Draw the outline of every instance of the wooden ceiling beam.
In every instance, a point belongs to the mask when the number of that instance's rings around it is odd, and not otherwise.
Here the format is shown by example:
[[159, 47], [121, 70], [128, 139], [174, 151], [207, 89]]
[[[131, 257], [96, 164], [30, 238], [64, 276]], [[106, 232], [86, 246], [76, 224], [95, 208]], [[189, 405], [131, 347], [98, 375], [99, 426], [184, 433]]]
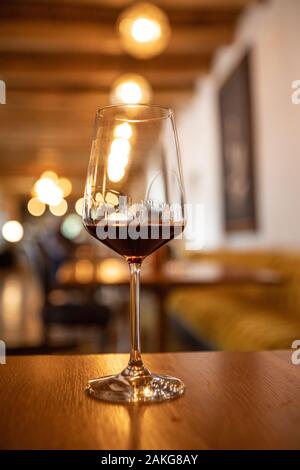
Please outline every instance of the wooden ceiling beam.
[[[252, 2], [249, 0], [183, 0], [155, 0], [155, 4], [167, 10], [173, 8], [180, 9], [180, 10], [184, 8], [192, 10], [198, 10], [204, 8], [217, 9], [224, 8], [228, 9], [241, 8]], [[94, 5], [104, 7], [112, 7], [117, 9], [121, 9], [126, 7], [131, 4], [132, 4], [132, 0], [61, 0], [61, 3], [67, 4], [88, 5]]]
[[[88, 1], [42, 0], [25, 0], [1, 0], [0, 7], [0, 17], [7, 19], [11, 18], [36, 19], [40, 20], [45, 19], [49, 19], [53, 21], [61, 20], [70, 22], [79, 20], [94, 23], [111, 24], [115, 23], [121, 11], [133, 1], [117, 2], [115, 0], [97, 1]], [[234, 21], [244, 7], [255, 2], [251, 0], [161, 0], [154, 2], [162, 7], [167, 14], [172, 25], [185, 23], [188, 24], [222, 23]]]
[[[10, 53], [24, 53], [89, 54], [94, 54], [118, 56], [124, 55], [116, 30], [113, 26], [101, 25], [80, 22], [76, 23], [41, 21], [32, 21], [0, 20], [0, 51]], [[164, 55], [198, 55], [211, 53], [217, 47], [228, 44], [232, 40], [234, 25], [217, 25], [219, 26], [187, 27], [173, 27], [170, 43]]]
[[[59, 174], [71, 178], [73, 177], [80, 178], [83, 182], [86, 175], [86, 170], [89, 157], [89, 147], [86, 151], [81, 153], [76, 160], [70, 156], [70, 158], [64, 153], [61, 154], [62, 157], [60, 161], [52, 162], [51, 165], [37, 159], [29, 159], [33, 156], [29, 152], [24, 161], [19, 162], [19, 154], [15, 154], [11, 153], [11, 158], [18, 162], [18, 165], [13, 166], [8, 164], [0, 167], [0, 180], [4, 181], [10, 177], [14, 179], [20, 177], [25, 177], [38, 178], [42, 172], [50, 168]], [[18, 192], [18, 188], [15, 188], [15, 192]], [[72, 154], [74, 157], [74, 152]]]
[[[93, 123], [96, 109], [110, 104], [109, 95], [101, 93], [50, 93], [46, 95], [42, 93], [17, 93], [10, 94], [6, 107], [0, 108], [0, 144], [1, 148], [0, 171], [8, 156], [12, 150], [19, 151], [22, 160], [26, 147], [38, 148], [46, 146], [69, 149], [70, 152], [90, 144]], [[170, 107], [177, 109], [186, 105], [193, 96], [191, 91], [165, 92], [155, 94], [155, 102], [163, 106]], [[13, 160], [7, 160], [13, 164]]]
[[[109, 104], [109, 93], [98, 90], [89, 90], [88, 92], [78, 91], [72, 91], [68, 92], [56, 90], [57, 91], [47, 92], [35, 90], [29, 91], [18, 91], [9, 90], [7, 96], [7, 105], [4, 107], [0, 107], [0, 122], [3, 122], [10, 114], [18, 110], [28, 111], [27, 110], [55, 111], [67, 108], [75, 111], [83, 112], [86, 110], [95, 109], [95, 106], [105, 105]], [[157, 89], [154, 97], [155, 101], [162, 99], [170, 102], [180, 100], [193, 94], [193, 90], [181, 88], [171, 88], [161, 90]]]
[[[90, 92], [97, 93], [110, 93], [112, 83], [120, 76], [121, 72], [99, 73], [88, 74], [80, 78], [71, 73], [65, 73], [57, 77], [41, 71], [33, 76], [30, 72], [24, 72], [16, 75], [6, 73], [1, 75], [1, 79], [5, 79], [7, 91], [7, 102], [9, 102], [9, 97], [11, 93], [19, 92], [38, 93], [76, 93], [86, 93]], [[159, 92], [170, 92], [174, 93], [182, 91], [193, 91], [195, 84], [196, 77], [202, 76], [200, 72], [192, 71], [186, 73], [182, 72], [173, 73], [163, 72], [159, 73], [155, 71], [142, 74], [151, 84], [155, 95]]]
[[129, 56], [123, 55], [119, 57], [96, 54], [81, 54], [77, 52], [65, 54], [55, 53], [50, 53], [46, 54], [29, 52], [25, 53], [12, 53], [2, 51], [0, 58], [0, 71], [4, 70], [21, 72], [23, 70], [37, 72], [42, 68], [47, 68], [48, 71], [59, 73], [68, 70], [75, 72], [86, 72], [112, 70], [145, 71], [153, 70], [162, 71], [175, 71], [195, 69], [200, 70], [207, 69], [210, 59], [210, 54], [197, 56], [185, 54], [171, 55], [164, 54], [148, 60], [139, 60]]
[[143, 75], [150, 82], [154, 89], [160, 90], [169, 89], [191, 89], [198, 76], [208, 71], [210, 60], [209, 56], [182, 55], [174, 56], [162, 56], [146, 61], [140, 61], [124, 56], [119, 58], [97, 55], [90, 55], [70, 54], [66, 55], [56, 54], [15, 54], [1, 53], [0, 58], [0, 78], [6, 82], [8, 94], [10, 89], [17, 90], [53, 90], [57, 89], [78, 91], [95, 90], [109, 91], [114, 80], [124, 73], [135, 73]]

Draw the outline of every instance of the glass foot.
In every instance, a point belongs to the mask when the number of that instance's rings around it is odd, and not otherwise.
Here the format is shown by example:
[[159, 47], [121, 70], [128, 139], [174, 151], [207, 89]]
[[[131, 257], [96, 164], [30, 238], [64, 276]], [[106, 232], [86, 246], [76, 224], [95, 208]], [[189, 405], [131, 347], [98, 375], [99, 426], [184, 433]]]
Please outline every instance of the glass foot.
[[134, 402], [158, 402], [169, 399], [178, 397], [184, 393], [185, 386], [181, 380], [173, 377], [153, 374], [145, 368], [133, 371], [129, 366], [119, 374], [90, 380], [86, 390], [89, 395], [97, 399], [106, 401], [127, 403]]

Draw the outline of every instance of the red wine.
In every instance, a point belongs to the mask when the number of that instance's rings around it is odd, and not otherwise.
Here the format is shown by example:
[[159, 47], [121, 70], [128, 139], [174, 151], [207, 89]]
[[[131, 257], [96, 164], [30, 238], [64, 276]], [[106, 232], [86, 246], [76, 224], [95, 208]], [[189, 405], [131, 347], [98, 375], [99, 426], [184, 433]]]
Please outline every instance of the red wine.
[[117, 225], [118, 224], [110, 225], [85, 224], [85, 229], [95, 238], [127, 259], [130, 260], [142, 259], [149, 255], [181, 233], [184, 227], [182, 224], [174, 224], [170, 225], [156, 224], [144, 225], [133, 227], [127, 224]]

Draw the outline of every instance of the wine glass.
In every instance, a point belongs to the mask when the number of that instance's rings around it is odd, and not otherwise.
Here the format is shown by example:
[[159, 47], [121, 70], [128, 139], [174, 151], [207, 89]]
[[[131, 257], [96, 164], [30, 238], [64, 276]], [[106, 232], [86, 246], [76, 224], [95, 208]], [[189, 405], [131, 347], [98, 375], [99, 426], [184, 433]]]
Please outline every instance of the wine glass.
[[116, 402], [155, 402], [179, 396], [184, 392], [184, 384], [177, 378], [152, 373], [144, 366], [141, 356], [140, 323], [140, 271], [142, 262], [145, 258], [170, 240], [181, 235], [185, 225], [184, 212], [184, 195], [178, 142], [173, 112], [169, 109], [157, 106], [139, 105], [117, 105], [97, 109], [95, 126], [84, 197], [83, 222], [86, 229], [92, 236], [125, 258], [129, 265], [130, 275], [131, 350], [128, 366], [118, 374], [89, 380], [87, 391], [92, 396], [99, 399]]

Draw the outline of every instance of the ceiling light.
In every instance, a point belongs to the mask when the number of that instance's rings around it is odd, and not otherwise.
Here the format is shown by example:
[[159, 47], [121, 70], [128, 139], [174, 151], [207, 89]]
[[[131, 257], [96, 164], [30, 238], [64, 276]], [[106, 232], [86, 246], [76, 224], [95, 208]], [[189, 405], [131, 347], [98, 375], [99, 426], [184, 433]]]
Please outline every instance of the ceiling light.
[[145, 43], [158, 40], [161, 35], [161, 30], [160, 26], [158, 22], [147, 18], [138, 18], [132, 23], [131, 32], [132, 36], [136, 41], [141, 43]]
[[121, 40], [121, 44], [126, 52], [138, 58], [143, 59], [153, 57], [163, 52], [169, 42], [171, 32], [168, 17], [161, 9], [154, 5], [149, 3], [137, 3], [123, 11], [118, 20], [118, 28]]
[[143, 77], [139, 75], [135, 74], [125, 74], [117, 79], [112, 88], [111, 96], [111, 100], [113, 104], [134, 104], [143, 103], [145, 104], [150, 102], [152, 97], [152, 90], [150, 85], [148, 81]]

